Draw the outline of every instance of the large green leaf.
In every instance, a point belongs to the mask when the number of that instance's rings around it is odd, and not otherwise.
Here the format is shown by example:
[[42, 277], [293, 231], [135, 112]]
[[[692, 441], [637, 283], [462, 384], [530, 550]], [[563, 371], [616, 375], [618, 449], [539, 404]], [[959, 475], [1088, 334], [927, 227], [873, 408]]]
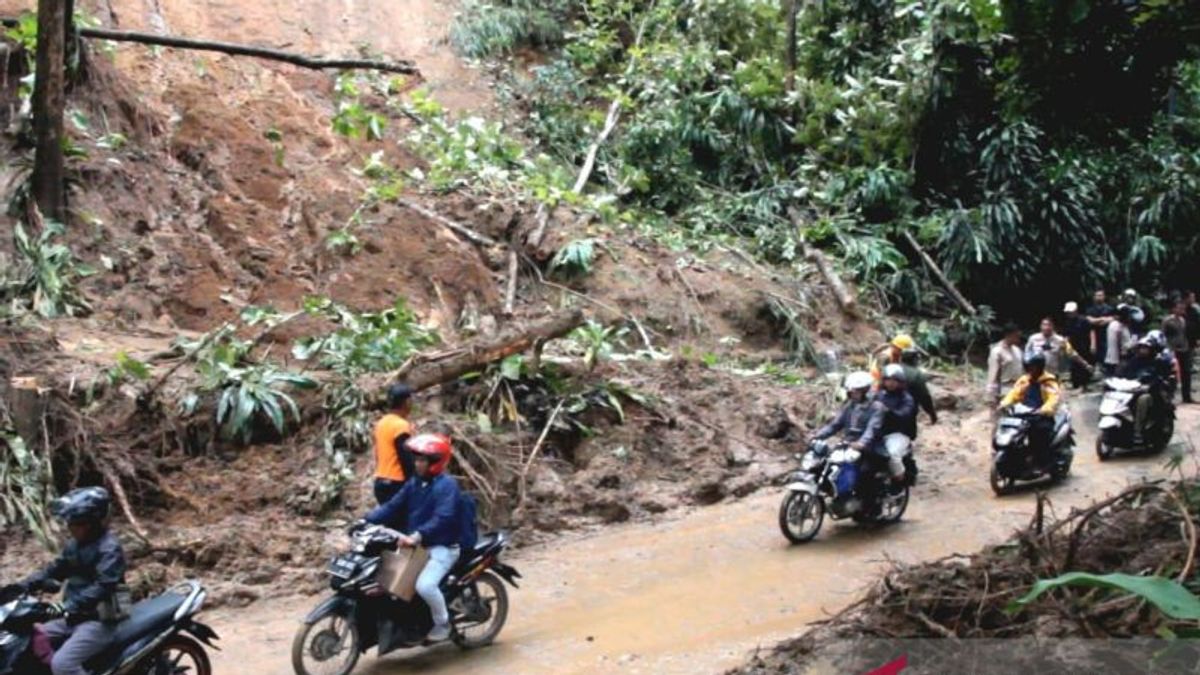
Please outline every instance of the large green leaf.
[[1200, 620], [1200, 598], [1174, 580], [1156, 576], [1137, 576], [1120, 573], [1098, 575], [1082, 572], [1070, 572], [1051, 579], [1039, 580], [1026, 595], [1011, 603], [1006, 610], [1015, 612], [1028, 605], [1049, 590], [1064, 586], [1077, 586], [1110, 588], [1139, 596], [1157, 608], [1169, 618], [1183, 620]]

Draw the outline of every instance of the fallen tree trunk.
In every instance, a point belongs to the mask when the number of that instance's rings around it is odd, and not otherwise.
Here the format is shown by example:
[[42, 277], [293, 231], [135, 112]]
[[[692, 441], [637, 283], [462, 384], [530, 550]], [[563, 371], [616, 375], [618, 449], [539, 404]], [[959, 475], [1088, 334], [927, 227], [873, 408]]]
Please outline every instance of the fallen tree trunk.
[[801, 232], [799, 215], [794, 211], [789, 211], [789, 215], [797, 230], [797, 235], [804, 257], [814, 264], [830, 289], [843, 312], [852, 315], [857, 315], [857, 305], [856, 296], [833, 268], [827, 257], [818, 249], [809, 245], [804, 239]]
[[499, 242], [464, 225], [456, 222], [426, 207], [407, 199], [398, 199], [394, 202], [400, 206], [411, 210], [426, 218], [435, 222], [460, 235], [473, 243], [488, 246], [497, 246]]
[[[484, 337], [424, 362], [417, 362], [407, 369], [400, 378], [391, 377], [387, 379], [375, 378], [371, 381], [362, 383], [369, 390], [382, 393], [392, 379], [402, 379], [416, 392], [456, 379], [461, 376], [484, 368], [490, 364], [505, 358], [528, 350], [538, 343], [561, 337], [583, 324], [584, 316], [582, 310], [574, 309], [557, 313], [532, 323], [513, 327], [494, 336]], [[382, 404], [382, 398], [378, 397], [374, 400], [377, 406]]]
[[[242, 44], [187, 38], [158, 34], [79, 26], [77, 32], [81, 37], [202, 51], [210, 51], [239, 56], [247, 56], [284, 62], [308, 69], [363, 69], [404, 74], [419, 74], [419, 70], [413, 62], [405, 60], [396, 61], [344, 58], [320, 58], [268, 48]], [[20, 19], [9, 17], [2, 17], [0, 23], [8, 28], [18, 25]]]
[[924, 250], [910, 233], [904, 231], [903, 236], [908, 244], [912, 247], [935, 278], [943, 287], [959, 307], [968, 314], [973, 316], [977, 314], [977, 309], [964, 297], [947, 277], [933, 259]]

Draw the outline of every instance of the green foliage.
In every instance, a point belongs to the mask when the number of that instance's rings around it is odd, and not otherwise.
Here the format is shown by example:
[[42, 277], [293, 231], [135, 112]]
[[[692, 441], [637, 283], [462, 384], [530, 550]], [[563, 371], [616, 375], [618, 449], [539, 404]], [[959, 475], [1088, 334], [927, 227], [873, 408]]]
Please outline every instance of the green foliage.
[[49, 512], [49, 501], [54, 497], [54, 485], [52, 465], [49, 459], [28, 448], [23, 439], [11, 428], [10, 420], [4, 419], [4, 426], [0, 428], [0, 530], [19, 524], [26, 526], [45, 546], [50, 546], [55, 530], [54, 521]]
[[326, 298], [308, 298], [305, 303], [305, 311], [311, 315], [321, 317], [334, 323], [339, 327], [325, 336], [303, 339], [294, 346], [292, 355], [302, 360], [317, 359], [321, 365], [349, 378], [365, 373], [388, 372], [397, 369], [420, 349], [438, 343], [437, 333], [420, 324], [403, 299], [399, 298], [391, 308], [375, 313], [356, 313]]
[[388, 119], [383, 115], [370, 109], [361, 100], [363, 80], [359, 74], [343, 73], [338, 76], [334, 87], [336, 110], [331, 122], [333, 130], [340, 135], [353, 139], [364, 138], [371, 140], [382, 140]]
[[595, 257], [595, 252], [598, 242], [592, 237], [570, 241], [559, 250], [550, 262], [550, 270], [565, 277], [583, 276], [590, 273]]
[[549, 2], [529, 0], [501, 0], [497, 2], [482, 0], [470, 0], [463, 4], [451, 28], [450, 42], [458, 52], [470, 58], [485, 58], [508, 54], [521, 47], [546, 47], [560, 43], [564, 37], [564, 14], [571, 3], [565, 0], [553, 0]]
[[1158, 576], [1138, 576], [1120, 573], [1098, 575], [1081, 572], [1069, 572], [1054, 578], [1037, 581], [1029, 592], [1009, 605], [1007, 610], [1014, 613], [1029, 605], [1046, 592], [1057, 588], [1071, 586], [1110, 589], [1137, 596], [1152, 605], [1169, 618], [1179, 620], [1200, 621], [1200, 599], [1189, 590], [1174, 580]]
[[589, 319], [586, 324], [574, 330], [570, 336], [582, 349], [585, 365], [589, 371], [593, 370], [598, 363], [611, 357], [617, 347], [623, 345], [623, 341], [628, 332], [628, 328], [612, 325], [606, 326]]
[[21, 223], [15, 224], [13, 230], [14, 244], [18, 259], [9, 271], [0, 288], [0, 296], [20, 310], [30, 310], [44, 318], [85, 315], [92, 309], [78, 286], [80, 280], [93, 272], [78, 262], [66, 245], [54, 241], [65, 233], [63, 225], [48, 220], [41, 232], [32, 238]]

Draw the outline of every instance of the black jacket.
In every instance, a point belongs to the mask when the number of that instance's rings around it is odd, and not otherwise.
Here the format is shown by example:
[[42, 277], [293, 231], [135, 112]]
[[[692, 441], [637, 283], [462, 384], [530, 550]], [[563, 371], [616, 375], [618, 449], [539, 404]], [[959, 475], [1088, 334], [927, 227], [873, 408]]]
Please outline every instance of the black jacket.
[[64, 598], [64, 610], [71, 614], [94, 615], [100, 602], [108, 600], [124, 581], [126, 562], [120, 543], [112, 533], [106, 530], [99, 538], [82, 546], [72, 539], [68, 542], [59, 556], [46, 568], [30, 576], [24, 583], [35, 586], [49, 579], [65, 581]]

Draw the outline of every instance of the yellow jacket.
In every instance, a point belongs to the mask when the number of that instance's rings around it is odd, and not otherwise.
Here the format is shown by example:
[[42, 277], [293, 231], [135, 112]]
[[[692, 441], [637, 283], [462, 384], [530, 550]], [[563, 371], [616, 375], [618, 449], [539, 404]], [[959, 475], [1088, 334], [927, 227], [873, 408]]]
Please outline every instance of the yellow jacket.
[[[1057, 379], [1052, 373], [1042, 373], [1038, 381], [1041, 391], [1043, 404], [1039, 411], [1042, 415], [1051, 416], [1056, 415], [1060, 397], [1060, 387]], [[1007, 407], [1023, 401], [1028, 387], [1033, 383], [1029, 373], [1021, 376], [1001, 402], [999, 407]]]

